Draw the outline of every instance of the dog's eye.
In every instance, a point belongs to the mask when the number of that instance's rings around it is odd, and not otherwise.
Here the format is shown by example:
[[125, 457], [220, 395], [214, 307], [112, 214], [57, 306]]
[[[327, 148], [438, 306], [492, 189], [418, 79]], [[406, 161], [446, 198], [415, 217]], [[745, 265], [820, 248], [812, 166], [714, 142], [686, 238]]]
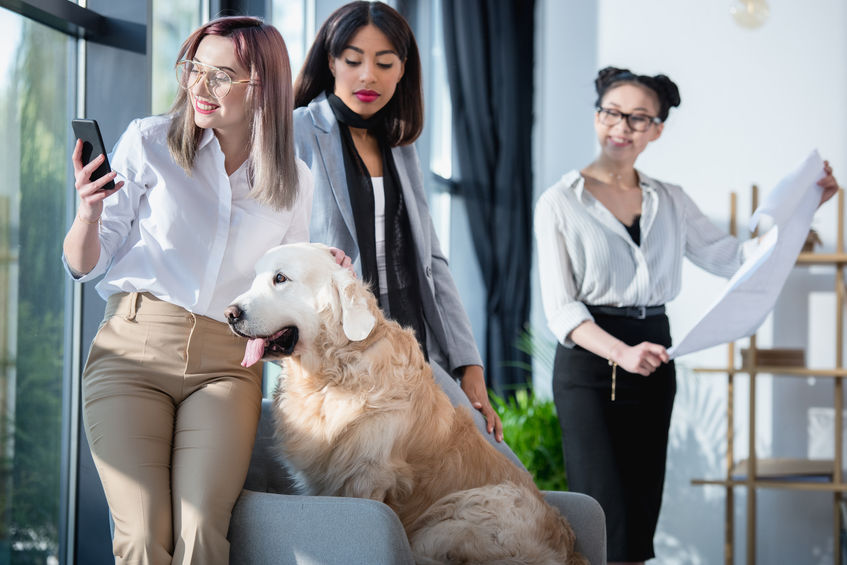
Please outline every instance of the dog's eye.
[[274, 284], [281, 284], [287, 281], [288, 280], [286, 276], [285, 275], [281, 273], [277, 273], [274, 278]]

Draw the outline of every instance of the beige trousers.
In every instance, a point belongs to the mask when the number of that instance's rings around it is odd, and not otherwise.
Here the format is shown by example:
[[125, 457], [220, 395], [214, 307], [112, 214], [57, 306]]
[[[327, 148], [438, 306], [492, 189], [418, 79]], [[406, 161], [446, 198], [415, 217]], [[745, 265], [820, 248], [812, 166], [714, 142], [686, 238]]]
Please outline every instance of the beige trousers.
[[110, 297], [103, 321], [91, 347], [83, 379], [83, 414], [86, 434], [115, 524], [113, 547], [116, 564], [228, 564], [229, 551], [227, 535], [231, 512], [245, 479], [261, 409], [261, 363], [249, 369], [240, 366], [246, 341], [232, 334], [225, 324], [187, 311], [144, 293], [124, 293]]

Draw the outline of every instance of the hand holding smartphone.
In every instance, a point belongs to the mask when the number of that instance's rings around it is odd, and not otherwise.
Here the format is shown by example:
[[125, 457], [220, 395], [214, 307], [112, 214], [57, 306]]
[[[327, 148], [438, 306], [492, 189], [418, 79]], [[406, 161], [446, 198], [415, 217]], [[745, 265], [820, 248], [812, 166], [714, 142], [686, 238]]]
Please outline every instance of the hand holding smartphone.
[[[109, 164], [99, 127], [96, 120], [84, 119], [72, 119], [72, 126], [75, 136], [83, 142], [81, 158], [83, 166], [88, 164], [100, 155], [104, 155], [104, 160], [98, 168], [91, 175], [90, 180], [95, 181], [112, 171]], [[114, 181], [109, 181], [99, 190], [110, 190], [116, 187]]]

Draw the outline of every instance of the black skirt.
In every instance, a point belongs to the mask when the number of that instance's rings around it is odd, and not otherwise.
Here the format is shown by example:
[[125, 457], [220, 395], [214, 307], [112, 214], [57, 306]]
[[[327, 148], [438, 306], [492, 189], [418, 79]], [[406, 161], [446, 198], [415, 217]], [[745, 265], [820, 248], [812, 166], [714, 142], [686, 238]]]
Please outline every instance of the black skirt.
[[[644, 561], [654, 557], [653, 541], [662, 498], [670, 420], [676, 389], [675, 368], [673, 362], [661, 365], [649, 378], [617, 368], [616, 400], [611, 400], [611, 367], [606, 360], [578, 346], [572, 349], [559, 345], [554, 363], [553, 394], [562, 431], [566, 469], [570, 490], [590, 495], [600, 503], [606, 515], [607, 533], [607, 557], [609, 561]], [[595, 322], [606, 331], [631, 346], [647, 340], [669, 347], [671, 342], [667, 315], [652, 316], [642, 320], [615, 316], [595, 315]]]

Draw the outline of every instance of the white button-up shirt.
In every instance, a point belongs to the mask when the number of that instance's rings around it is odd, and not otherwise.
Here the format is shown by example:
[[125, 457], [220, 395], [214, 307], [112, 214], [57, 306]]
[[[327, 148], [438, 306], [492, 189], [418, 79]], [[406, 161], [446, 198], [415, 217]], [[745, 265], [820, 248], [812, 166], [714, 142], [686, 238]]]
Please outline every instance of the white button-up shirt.
[[304, 163], [298, 159], [299, 191], [295, 204], [288, 210], [277, 211], [251, 198], [245, 163], [229, 177], [226, 173], [223, 153], [213, 132], [207, 129], [203, 132], [190, 177], [173, 159], [167, 147], [169, 116], [155, 116], [132, 122], [117, 144], [110, 158], [111, 167], [126, 184], [118, 192], [105, 199], [99, 232], [100, 254], [96, 267], [77, 280], [86, 281], [105, 274], [95, 288], [104, 299], [117, 292], [146, 291], [161, 299], [197, 314], [224, 321], [223, 312], [232, 300], [248, 288], [253, 277], [255, 263], [264, 252], [278, 244], [308, 241], [313, 189], [312, 175]]
[[755, 239], [743, 244], [714, 225], [680, 187], [654, 180], [638, 172], [642, 192], [641, 245], [635, 244], [623, 224], [584, 187], [584, 180], [579, 171], [571, 171], [541, 195], [535, 207], [534, 223], [543, 306], [550, 329], [561, 344], [572, 347], [569, 333], [584, 321], [593, 319], [585, 305], [630, 306], [652, 306], [666, 304], [680, 292], [683, 256], [700, 267], [722, 277], [731, 277], [756, 245]]

